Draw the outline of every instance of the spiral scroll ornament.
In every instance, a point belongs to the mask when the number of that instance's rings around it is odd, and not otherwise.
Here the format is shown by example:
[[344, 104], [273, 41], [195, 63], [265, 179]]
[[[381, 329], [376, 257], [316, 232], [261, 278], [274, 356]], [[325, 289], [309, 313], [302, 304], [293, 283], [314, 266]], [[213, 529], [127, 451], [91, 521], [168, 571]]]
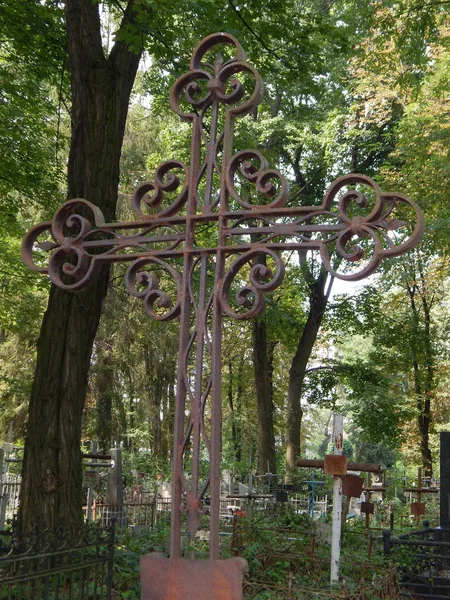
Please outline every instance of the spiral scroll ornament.
[[[182, 206], [186, 203], [188, 196], [188, 168], [180, 161], [171, 160], [163, 163], [156, 169], [153, 181], [143, 183], [135, 190], [132, 200], [133, 211], [139, 218], [146, 219], [150, 216], [153, 218], [157, 216], [161, 218], [165, 216], [171, 216], [179, 211]], [[160, 209], [164, 199], [165, 195], [178, 189], [181, 186], [179, 194], [166, 208]], [[183, 170], [185, 181], [183, 185], [179, 176], [174, 173], [174, 170]], [[146, 208], [147, 212], [143, 212], [143, 204]]]
[[[178, 271], [166, 262], [155, 257], [149, 258], [139, 259], [132, 263], [128, 269], [125, 276], [125, 284], [130, 294], [144, 301], [146, 315], [158, 321], [168, 321], [177, 317], [180, 312], [180, 300], [181, 276]], [[160, 279], [154, 269], [169, 275], [176, 288], [169, 293], [161, 289]], [[149, 265], [152, 266], [154, 270], [145, 268]]]
[[[229, 113], [236, 116], [241, 116], [247, 114], [261, 102], [263, 90], [262, 81], [256, 69], [245, 61], [245, 55], [240, 44], [231, 34], [219, 33], [207, 37], [195, 48], [190, 65], [190, 71], [180, 77], [173, 86], [170, 99], [172, 109], [185, 120], [191, 120], [197, 111], [204, 109], [215, 101], [227, 107]], [[203, 62], [206, 53], [212, 48], [221, 45], [232, 46], [236, 57], [224, 62], [219, 53], [213, 64]], [[252, 81], [252, 89], [247, 91], [244, 85], [236, 75], [246, 75], [248, 80]], [[183, 97], [192, 107], [194, 112], [187, 112], [182, 108], [181, 103]]]
[[[373, 273], [379, 266], [383, 258], [399, 256], [416, 245], [422, 234], [424, 226], [423, 215], [418, 205], [402, 194], [382, 193], [378, 185], [369, 177], [357, 174], [351, 174], [338, 179], [329, 187], [322, 206], [330, 211], [342, 189], [347, 188], [337, 201], [337, 213], [342, 228], [335, 237], [335, 245], [337, 253], [347, 263], [360, 263], [364, 260], [364, 266], [355, 272], [347, 273], [336, 270], [331, 266], [329, 252], [325, 244], [320, 247], [322, 261], [331, 274], [343, 280], [360, 280]], [[369, 202], [366, 194], [354, 188], [355, 184], [365, 184], [373, 196], [372, 207], [367, 214], [352, 214], [352, 208], [357, 208], [359, 213], [369, 208]], [[405, 208], [415, 216], [413, 232], [407, 232], [411, 219], [407, 221], [396, 217], [396, 212], [405, 212]]]
[[[59, 287], [68, 291], [79, 291], [85, 289], [98, 274], [100, 264], [93, 260], [93, 256], [85, 249], [85, 242], [89, 235], [101, 231], [104, 224], [104, 219], [100, 210], [89, 202], [83, 199], [74, 199], [65, 203], [56, 213], [52, 221], [41, 224], [31, 229], [24, 239], [22, 246], [22, 256], [25, 263], [32, 270], [48, 274], [53, 283]], [[47, 267], [42, 267], [36, 263], [33, 255], [34, 251], [52, 251]], [[38, 243], [39, 237], [45, 233], [49, 233], [56, 243], [48, 242]], [[101, 254], [101, 248], [97, 247], [97, 253]]]
[[[228, 315], [240, 320], [254, 318], [263, 311], [265, 304], [264, 293], [271, 292], [281, 285], [284, 277], [285, 269], [284, 262], [276, 252], [268, 249], [254, 249], [240, 256], [232, 265], [226, 274], [220, 292], [222, 310]], [[238, 275], [245, 265], [250, 265], [249, 283], [241, 286], [238, 280]], [[234, 296], [236, 310], [230, 303], [229, 298], [233, 284], [238, 283], [238, 289]], [[274, 264], [273, 268], [260, 262], [262, 257], [270, 257]], [[240, 313], [239, 308], [244, 309]]]
[[[255, 210], [262, 208], [276, 208], [283, 207], [286, 202], [288, 194], [288, 188], [287, 181], [277, 169], [269, 169], [267, 161], [260, 152], [253, 150], [244, 150], [233, 156], [228, 165], [226, 176], [227, 188], [230, 194], [240, 206], [248, 209]], [[253, 204], [243, 199], [239, 193], [236, 183], [236, 175], [239, 171], [241, 177], [254, 185], [257, 192], [267, 200], [267, 203], [261, 204]]]

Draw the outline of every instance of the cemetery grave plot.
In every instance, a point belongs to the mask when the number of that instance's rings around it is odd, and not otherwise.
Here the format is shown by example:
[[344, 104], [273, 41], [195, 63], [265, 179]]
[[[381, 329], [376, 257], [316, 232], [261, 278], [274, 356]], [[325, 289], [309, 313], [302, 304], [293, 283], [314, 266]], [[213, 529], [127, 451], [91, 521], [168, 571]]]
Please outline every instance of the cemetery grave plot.
[[[252, 570], [243, 587], [245, 596], [257, 598], [268, 592], [287, 598], [309, 598], [308, 594], [316, 594], [317, 599], [327, 593], [321, 589], [329, 574], [331, 532], [330, 511], [314, 512], [316, 521], [310, 520], [313, 497], [317, 507], [318, 497], [313, 494], [320, 488], [331, 496], [332, 481], [317, 470], [310, 471], [292, 484], [284, 484], [281, 478], [268, 474], [256, 477], [250, 474], [246, 483], [233, 483], [232, 478], [223, 479], [221, 487], [221, 553], [248, 557]], [[140, 547], [144, 549], [146, 536], [165, 542], [156, 548], [167, 552], [169, 542], [166, 516], [170, 515], [172, 501], [170, 484], [158, 480], [143, 485], [132, 485], [124, 489], [120, 465], [122, 452], [113, 449], [108, 455], [85, 452], [84, 458], [88, 475], [84, 484], [95, 484], [97, 478], [91, 474], [96, 469], [105, 473], [104, 493], [109, 492], [111, 498], [122, 499], [122, 504], [106, 503], [106, 495], [101, 502], [91, 504], [91, 518], [104, 525], [113, 514], [123, 535], [129, 527], [141, 538]], [[379, 569], [378, 591], [381, 597], [393, 597], [394, 573], [383, 571], [381, 563], [381, 528], [389, 526], [389, 518], [382, 521], [379, 514], [367, 532], [365, 513], [343, 526], [341, 571], [345, 579], [347, 571], [357, 563], [362, 577], [370, 568]], [[193, 550], [200, 556], [204, 556], [208, 543], [208, 523], [205, 516], [194, 541]], [[359, 476], [343, 476], [343, 496], [358, 494], [363, 484]], [[365, 482], [366, 491], [389, 496], [394, 490], [385, 489], [384, 477], [376, 476], [379, 486]], [[410, 533], [398, 536], [401, 520], [397, 517], [394, 531], [391, 535], [392, 557], [396, 551], [396, 537], [409, 540]], [[299, 459], [298, 464], [323, 468], [324, 461]], [[433, 590], [446, 589], [447, 583], [435, 575]], [[355, 590], [349, 582], [349, 587], [340, 591], [341, 597], [351, 597]], [[358, 480], [358, 490], [346, 487], [347, 478]], [[360, 598], [370, 593], [361, 582], [359, 590]], [[367, 465], [349, 462], [348, 467], [362, 469]], [[427, 528], [427, 535], [433, 542], [434, 528]], [[149, 503], [150, 509], [147, 519], [141, 518]], [[427, 561], [422, 560], [422, 567], [430, 564], [429, 546]], [[183, 555], [190, 556], [189, 547], [183, 547]], [[378, 465], [370, 465], [369, 469], [376, 472]], [[417, 491], [421, 486], [415, 485], [411, 489]], [[379, 510], [381, 504], [375, 503], [375, 510]], [[405, 562], [411, 562], [411, 551]], [[156, 494], [149, 492], [149, 488], [157, 490]], [[182, 530], [187, 533], [186, 521]], [[435, 550], [433, 561], [439, 556]], [[348, 502], [343, 502], [344, 513]], [[411, 573], [417, 578], [417, 569]], [[409, 510], [406, 502], [404, 512]]]

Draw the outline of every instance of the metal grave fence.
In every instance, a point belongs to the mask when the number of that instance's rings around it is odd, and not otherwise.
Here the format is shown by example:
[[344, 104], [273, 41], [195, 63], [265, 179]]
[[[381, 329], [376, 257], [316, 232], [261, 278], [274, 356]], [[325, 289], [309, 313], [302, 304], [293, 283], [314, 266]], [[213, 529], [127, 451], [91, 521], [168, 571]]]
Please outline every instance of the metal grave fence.
[[7, 472], [0, 474], [0, 530], [3, 530], [7, 519], [12, 519], [17, 512], [19, 506], [21, 482], [21, 475]]
[[121, 527], [130, 526], [142, 526], [155, 527], [160, 520], [166, 515], [170, 516], [171, 506], [171, 499], [163, 499], [159, 498], [149, 502], [145, 502], [125, 503], [120, 505], [116, 505], [94, 502], [92, 514], [93, 520], [98, 522], [105, 528], [112, 518], [115, 519], [117, 526]]
[[113, 522], [107, 530], [91, 525], [83, 527], [76, 536], [67, 535], [61, 528], [51, 531], [37, 527], [31, 532], [26, 534], [15, 531], [1, 531], [0, 542], [0, 598], [11, 600], [112, 600], [112, 585], [115, 531]]
[[391, 530], [387, 529], [383, 531], [383, 543], [385, 556], [394, 557], [398, 565], [398, 571], [400, 586], [400, 597], [403, 598], [439, 600], [445, 598], [450, 598], [450, 542], [446, 536], [442, 536], [443, 530], [431, 528], [428, 521], [424, 521], [422, 529], [397, 536], [393, 536]]

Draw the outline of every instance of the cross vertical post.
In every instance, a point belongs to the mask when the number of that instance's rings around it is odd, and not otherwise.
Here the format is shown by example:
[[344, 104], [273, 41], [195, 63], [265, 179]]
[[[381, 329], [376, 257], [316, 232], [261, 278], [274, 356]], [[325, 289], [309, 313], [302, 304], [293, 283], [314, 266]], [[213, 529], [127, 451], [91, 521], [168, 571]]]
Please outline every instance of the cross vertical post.
[[[333, 483], [333, 504], [332, 525], [331, 558], [330, 583], [334, 584], [338, 582], [339, 577], [341, 542], [342, 516], [342, 476], [334, 476]], [[341, 456], [343, 453], [343, 415], [335, 414], [333, 420], [333, 452], [335, 456]]]
[[[234, 121], [256, 110], [264, 94], [261, 76], [247, 61], [240, 43], [229, 33], [216, 33], [202, 40], [193, 52], [189, 70], [174, 83], [169, 101], [174, 112], [192, 126], [189, 165], [175, 159], [164, 162], [156, 169], [154, 180], [142, 183], [135, 191], [132, 202], [135, 220], [122, 223], [106, 223], [100, 211], [86, 199], [72, 199], [63, 204], [51, 221], [37, 225], [23, 238], [22, 257], [30, 269], [48, 274], [54, 284], [70, 292], [84, 289], [95, 279], [104, 263], [131, 263], [124, 278], [129, 293], [143, 301], [147, 316], [160, 321], [180, 320], [172, 471], [171, 564], [147, 579], [153, 599], [179, 597], [188, 600], [190, 596], [180, 563], [183, 514], [187, 515], [186, 525], [193, 540], [202, 515], [209, 514], [205, 499], [210, 496], [210, 566], [189, 565], [189, 577], [196, 576], [205, 589], [205, 598], [231, 599], [239, 596], [229, 587], [218, 593], [219, 574], [214, 564], [219, 562], [230, 586], [238, 580], [219, 560], [222, 336], [224, 316], [243, 320], [257, 317], [264, 308], [264, 296], [281, 286], [288, 254], [300, 250], [318, 253], [323, 264], [333, 276], [348, 280], [359, 280], [374, 272], [384, 257], [399, 256], [417, 244], [423, 231], [424, 218], [418, 206], [403, 194], [385, 193], [367, 176], [356, 174], [340, 177], [329, 187], [322, 201], [315, 206], [295, 206], [289, 198], [287, 179], [279, 170], [271, 168], [261, 151], [251, 149], [236, 151], [234, 147]], [[209, 458], [209, 472], [206, 476], [200, 469], [201, 456]], [[254, 259], [264, 256], [265, 265]], [[212, 595], [208, 585], [216, 585]], [[48, 265], [43, 259], [49, 251]]]

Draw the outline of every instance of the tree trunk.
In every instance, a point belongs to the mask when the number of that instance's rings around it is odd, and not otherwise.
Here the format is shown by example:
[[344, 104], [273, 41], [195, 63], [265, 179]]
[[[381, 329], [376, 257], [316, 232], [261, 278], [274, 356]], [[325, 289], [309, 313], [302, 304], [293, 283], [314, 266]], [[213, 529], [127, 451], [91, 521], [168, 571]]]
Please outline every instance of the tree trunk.
[[[419, 277], [414, 279], [419, 282], [407, 287], [411, 310], [413, 317], [412, 353], [415, 395], [418, 414], [417, 420], [420, 438], [420, 450], [425, 477], [432, 477], [433, 472], [432, 465], [432, 455], [429, 443], [429, 432], [431, 424], [431, 403], [434, 387], [434, 356], [431, 339], [431, 311], [427, 297], [427, 285], [422, 268], [420, 257], [418, 257], [418, 265]], [[419, 355], [418, 344], [422, 338], [425, 351], [419, 353], [424, 356], [423, 374], [422, 376], [418, 357]], [[419, 331], [420, 323], [419, 310], [416, 303], [417, 294], [423, 310], [423, 334]]]
[[308, 363], [325, 311], [331, 289], [331, 285], [326, 289], [328, 274], [323, 267], [318, 278], [310, 283], [309, 314], [290, 367], [288, 391], [287, 422], [286, 475], [287, 482], [291, 479], [292, 474], [295, 473], [295, 461], [300, 452], [300, 434], [302, 415], [301, 402], [302, 389]]
[[177, 365], [175, 361], [170, 361], [168, 366], [167, 377], [167, 393], [166, 408], [164, 413], [162, 443], [162, 461], [163, 463], [167, 462], [170, 456], [171, 442], [174, 429], [175, 407], [175, 386]]
[[[92, 348], [107, 287], [109, 270], [105, 267], [95, 284], [83, 293], [71, 294], [52, 287], [38, 342], [37, 364], [30, 399], [29, 417], [23, 465], [23, 478], [19, 519], [24, 529], [28, 529], [35, 520], [44, 519], [50, 527], [57, 521], [63, 521], [68, 528], [77, 529], [82, 522], [81, 461], [80, 441], [82, 417]], [[83, 197], [98, 206], [108, 222], [114, 218], [119, 179], [119, 163], [129, 99], [140, 56], [131, 52], [123, 42], [116, 42], [108, 58], [103, 55], [98, 4], [88, 0], [66, 0], [65, 6], [68, 52], [70, 60], [72, 105], [72, 132], [68, 168], [68, 198]], [[122, 27], [134, 21], [133, 4], [131, 0], [125, 12]]]
[[267, 341], [266, 322], [262, 319], [258, 319], [252, 322], [253, 340], [253, 358], [255, 377], [255, 382], [257, 401], [258, 423], [258, 461], [260, 473], [266, 473], [269, 468], [269, 473], [276, 473], [275, 437], [274, 435], [273, 412], [273, 404], [271, 391], [272, 387], [270, 379], [270, 369], [267, 349]]
[[101, 453], [106, 453], [111, 448], [112, 436], [112, 419], [113, 391], [112, 380], [114, 364], [109, 350], [101, 350], [98, 357], [97, 374], [97, 393], [96, 412], [97, 416], [96, 423], [96, 435], [98, 442], [98, 448]]
[[128, 402], [129, 424], [125, 430], [123, 438], [124, 440], [125, 446], [128, 450], [133, 451], [134, 449], [134, 437], [129, 434], [134, 432], [135, 424], [135, 400], [134, 383], [132, 371], [129, 364], [127, 363], [125, 368], [126, 374], [128, 381]]
[[426, 370], [425, 377], [423, 411], [421, 422], [421, 451], [425, 477], [432, 478], [433, 474], [432, 459], [432, 455], [429, 443], [429, 432], [432, 422], [431, 405], [434, 389], [434, 354], [432, 341], [431, 324], [431, 309], [428, 301], [427, 290], [427, 285], [423, 271], [420, 255], [418, 261], [420, 280], [420, 294], [424, 316], [425, 340], [424, 338]]
[[237, 412], [234, 405], [234, 397], [235, 395], [239, 408], [241, 403], [242, 385], [242, 361], [239, 365], [237, 383], [235, 387], [235, 381], [233, 369], [233, 360], [230, 359], [228, 363], [229, 372], [228, 401], [230, 411], [232, 432], [233, 450], [234, 460], [236, 463], [240, 463], [242, 458], [242, 450], [241, 429], [238, 423], [238, 419]]
[[154, 456], [157, 458], [161, 458], [162, 437], [161, 418], [160, 416], [164, 381], [164, 377], [160, 374], [157, 374], [155, 382], [155, 388], [152, 395], [151, 416], [152, 432], [152, 436], [154, 448]]

